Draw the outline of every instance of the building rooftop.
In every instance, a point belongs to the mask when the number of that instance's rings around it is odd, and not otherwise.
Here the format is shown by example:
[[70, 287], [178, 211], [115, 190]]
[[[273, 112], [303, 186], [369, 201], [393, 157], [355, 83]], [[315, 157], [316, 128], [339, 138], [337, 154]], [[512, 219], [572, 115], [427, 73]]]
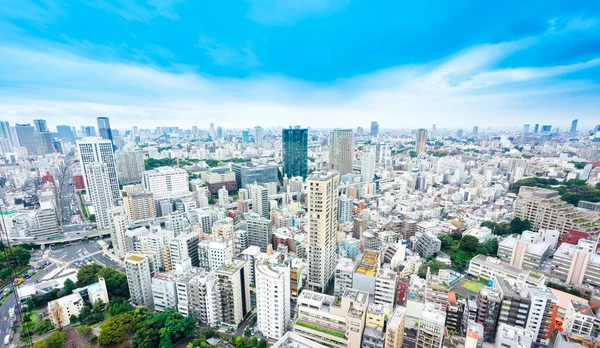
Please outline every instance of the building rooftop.
[[438, 305], [430, 302], [426, 302], [422, 313], [421, 314], [421, 320], [443, 327], [445, 326], [446, 313], [440, 309], [442, 308]]
[[358, 263], [356, 267], [355, 272], [369, 276], [376, 276], [377, 272], [379, 260], [379, 253], [367, 251], [363, 255], [362, 260]]
[[299, 335], [293, 332], [286, 332], [286, 334], [279, 339], [271, 348], [326, 348], [326, 346], [320, 344], [309, 339]]
[[388, 328], [392, 329], [396, 329], [401, 325], [403, 320], [405, 319], [406, 313], [406, 307], [402, 306], [396, 306], [396, 307], [391, 317], [388, 322]]

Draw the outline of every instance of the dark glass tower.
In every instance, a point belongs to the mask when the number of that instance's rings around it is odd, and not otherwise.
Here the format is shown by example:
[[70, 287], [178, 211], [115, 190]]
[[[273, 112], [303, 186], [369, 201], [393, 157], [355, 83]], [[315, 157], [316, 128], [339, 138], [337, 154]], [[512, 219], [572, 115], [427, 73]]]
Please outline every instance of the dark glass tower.
[[283, 160], [283, 174], [290, 178], [296, 176], [301, 176], [306, 179], [308, 172], [308, 129], [301, 129], [298, 125], [294, 128], [283, 129], [282, 136]]
[[104, 139], [111, 140], [109, 141], [113, 142], [113, 138], [112, 131], [110, 127], [110, 122], [108, 117], [98, 117], [97, 119], [99, 135]]

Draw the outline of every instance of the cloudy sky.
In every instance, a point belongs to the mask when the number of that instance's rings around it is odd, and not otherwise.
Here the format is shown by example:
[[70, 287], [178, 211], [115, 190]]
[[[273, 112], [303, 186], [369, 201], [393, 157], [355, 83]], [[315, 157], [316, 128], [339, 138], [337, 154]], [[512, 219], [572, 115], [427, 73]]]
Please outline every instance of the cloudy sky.
[[0, 8], [0, 119], [22, 123], [44, 117], [52, 128], [59, 124], [94, 125], [96, 116], [110, 116], [113, 128], [171, 126], [207, 128], [210, 121], [223, 127], [282, 126], [297, 124], [314, 127], [367, 127], [372, 119], [379, 122], [381, 128], [452, 127], [520, 127], [525, 123], [541, 123], [566, 128], [575, 117], [583, 130], [600, 122], [600, 1], [508, 0], [504, 1], [364, 0], [227, 0], [211, 1], [189, 0], [6, 0]]

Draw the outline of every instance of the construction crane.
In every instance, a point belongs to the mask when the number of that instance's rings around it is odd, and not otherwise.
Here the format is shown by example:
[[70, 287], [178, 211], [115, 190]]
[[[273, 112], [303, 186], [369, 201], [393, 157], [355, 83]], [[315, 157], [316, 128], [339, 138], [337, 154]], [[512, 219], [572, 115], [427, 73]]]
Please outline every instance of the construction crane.
[[[562, 332], [564, 330], [563, 327], [563, 323], [564, 321], [555, 317], [554, 324], [553, 322], [552, 329], [554, 330]], [[598, 306], [594, 305], [591, 305], [578, 311], [578, 313], [583, 313], [588, 310], [590, 310]]]

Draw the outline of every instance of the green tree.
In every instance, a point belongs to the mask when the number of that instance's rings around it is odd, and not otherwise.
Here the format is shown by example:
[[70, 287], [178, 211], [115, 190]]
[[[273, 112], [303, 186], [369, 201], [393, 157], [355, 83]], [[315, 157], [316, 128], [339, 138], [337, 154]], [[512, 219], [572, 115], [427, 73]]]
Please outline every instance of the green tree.
[[39, 340], [41, 341], [38, 341], [34, 343], [33, 342], [32, 348], [47, 348], [46, 343], [44, 340]]
[[40, 322], [39, 322], [34, 326], [34, 330], [36, 334], [41, 335], [54, 329], [54, 327], [50, 320], [46, 319]]
[[69, 318], [70, 324], [75, 324], [79, 322], [79, 317], [77, 315], [72, 314]]
[[19, 246], [15, 247], [13, 247], [9, 250], [11, 250], [11, 259], [18, 265], [28, 265], [30, 260], [31, 256], [30, 252], [23, 248]]
[[260, 341], [258, 343], [258, 347], [261, 348], [266, 348], [267, 344], [267, 343], [264, 339], [260, 339]]
[[112, 318], [102, 325], [100, 334], [98, 338], [98, 343], [102, 345], [107, 345], [119, 343], [123, 342], [125, 339], [125, 335], [128, 334], [134, 333], [136, 328], [137, 322], [135, 318], [132, 314], [125, 313], [116, 316]]
[[76, 289], [76, 285], [75, 284], [71, 279], [67, 278], [64, 282], [64, 285], [62, 290], [60, 294], [62, 295], [60, 297], [72, 294], [74, 289]]
[[81, 325], [76, 327], [77, 332], [83, 335], [84, 335], [88, 334], [91, 330], [91, 327], [87, 325]]
[[63, 348], [65, 347], [64, 343], [66, 340], [67, 336], [65, 332], [61, 331], [55, 331], [50, 334], [46, 340], [46, 347], [49, 348]]
[[84, 266], [78, 271], [77, 278], [78, 279], [77, 284], [78, 287], [83, 287], [89, 285], [98, 281], [98, 272], [104, 268], [102, 266], [95, 264], [91, 264], [93, 265], [88, 265]]
[[459, 244], [459, 249], [466, 252], [476, 252], [479, 247], [479, 242], [477, 238], [473, 236], [469, 236], [467, 235], [462, 237]]
[[7, 279], [11, 278], [13, 273], [11, 268], [7, 267], [8, 268], [2, 268], [4, 269], [0, 270], [0, 279]]
[[526, 220], [521, 220], [521, 219], [517, 217], [510, 221], [510, 229], [512, 233], [521, 234], [522, 234], [523, 231], [531, 229], [531, 226], [529, 220], [525, 219]]
[[254, 336], [253, 336], [250, 341], [250, 347], [258, 347], [258, 339]]
[[126, 313], [130, 312], [134, 310], [134, 307], [125, 299], [121, 297], [114, 297], [110, 299], [109, 309], [109, 313], [113, 316], [115, 316], [119, 314]]

